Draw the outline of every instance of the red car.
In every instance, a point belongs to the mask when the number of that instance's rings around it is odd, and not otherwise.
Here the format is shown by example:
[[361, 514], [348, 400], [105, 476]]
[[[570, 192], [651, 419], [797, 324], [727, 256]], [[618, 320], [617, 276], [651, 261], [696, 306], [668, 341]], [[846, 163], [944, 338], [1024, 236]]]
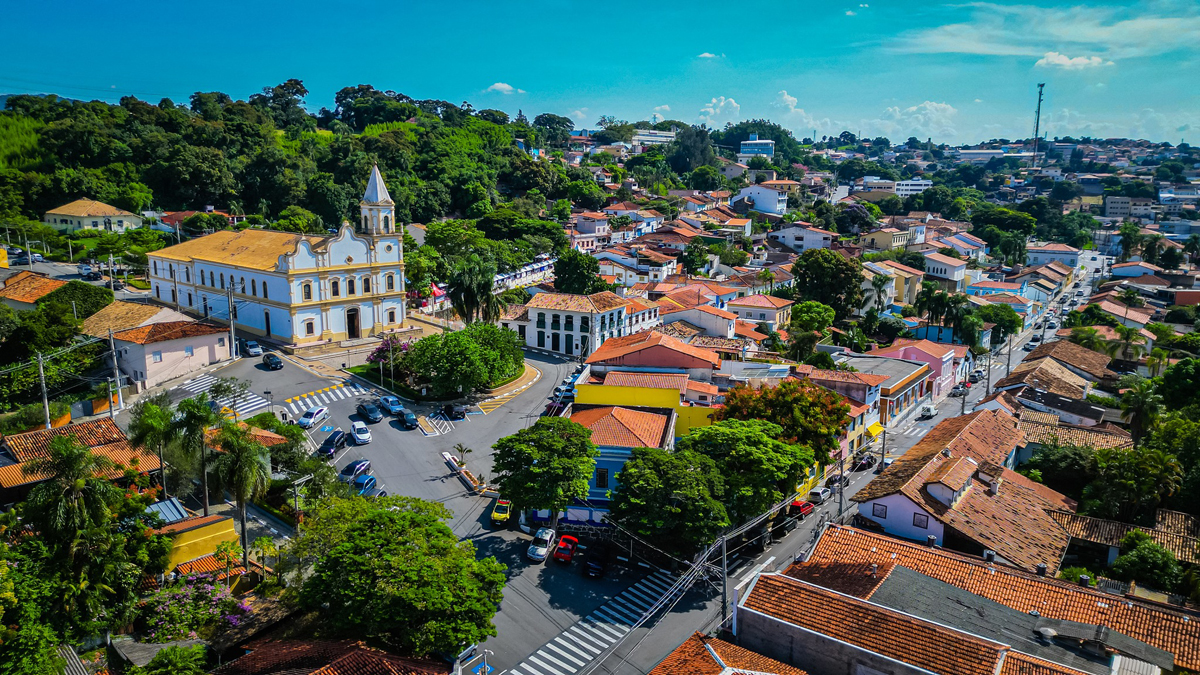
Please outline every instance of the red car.
[[578, 547], [578, 539], [569, 535], [565, 535], [561, 537], [552, 557], [558, 561], [568, 563], [573, 559]]
[[798, 499], [793, 502], [793, 512], [802, 520], [808, 515], [813, 512], [815, 508], [813, 504], [810, 502]]

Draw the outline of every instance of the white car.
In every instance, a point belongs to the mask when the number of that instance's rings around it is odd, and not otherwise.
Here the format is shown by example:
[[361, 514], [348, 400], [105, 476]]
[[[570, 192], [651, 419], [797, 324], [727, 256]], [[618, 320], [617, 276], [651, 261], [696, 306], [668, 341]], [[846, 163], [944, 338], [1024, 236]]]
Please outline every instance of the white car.
[[252, 340], [245, 343], [245, 353], [249, 356], [263, 356], [263, 348], [255, 341]]
[[296, 424], [302, 428], [309, 429], [317, 425], [328, 418], [329, 411], [327, 407], [323, 406], [316, 406], [309, 409], [297, 420]]
[[361, 445], [370, 443], [372, 439], [370, 430], [364, 422], [360, 421], [354, 421], [351, 426], [351, 434], [356, 445]]
[[806, 501], [818, 505], [825, 503], [832, 495], [832, 491], [826, 487], [821, 487], [811, 490]]
[[548, 528], [540, 528], [537, 532], [533, 541], [527, 550], [527, 557], [536, 562], [543, 562], [547, 557], [551, 548], [553, 547], [556, 537], [555, 531]]

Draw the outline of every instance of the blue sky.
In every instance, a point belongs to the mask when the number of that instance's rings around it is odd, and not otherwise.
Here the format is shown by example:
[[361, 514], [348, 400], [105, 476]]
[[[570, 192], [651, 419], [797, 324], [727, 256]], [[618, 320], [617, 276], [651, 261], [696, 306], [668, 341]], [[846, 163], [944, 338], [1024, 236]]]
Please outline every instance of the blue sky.
[[580, 127], [593, 126], [600, 114], [637, 121], [658, 113], [670, 118], [719, 126], [742, 118], [769, 118], [793, 129], [798, 137], [850, 131], [902, 140], [911, 135], [955, 143], [1032, 134], [1037, 81], [1047, 83], [1042, 125], [1052, 135], [1125, 136], [1200, 144], [1200, 3], [1171, 0], [1118, 3], [945, 4], [891, 0], [651, 3], [617, 0], [601, 3], [531, 1], [519, 3], [472, 0], [335, 3], [210, 0], [204, 4], [133, 1], [63, 0], [47, 11], [46, 3], [17, 0], [0, 28], [6, 53], [0, 71], [0, 93], [42, 92], [115, 101], [128, 93], [153, 101], [165, 96], [184, 103], [191, 92], [221, 90], [239, 98], [294, 76], [309, 87], [308, 108], [330, 105], [338, 87], [364, 83], [422, 98], [436, 98], [532, 115], [546, 111], [570, 116]]

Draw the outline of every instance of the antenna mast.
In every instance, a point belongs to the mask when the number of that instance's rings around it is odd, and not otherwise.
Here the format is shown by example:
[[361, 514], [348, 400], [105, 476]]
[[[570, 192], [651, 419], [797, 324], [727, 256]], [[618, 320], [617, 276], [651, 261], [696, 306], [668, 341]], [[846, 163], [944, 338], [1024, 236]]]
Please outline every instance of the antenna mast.
[[1043, 100], [1043, 90], [1046, 83], [1038, 83], [1038, 98], [1037, 107], [1035, 115], [1034, 148], [1033, 168], [1036, 169], [1038, 165], [1038, 155], [1040, 136], [1040, 112]]

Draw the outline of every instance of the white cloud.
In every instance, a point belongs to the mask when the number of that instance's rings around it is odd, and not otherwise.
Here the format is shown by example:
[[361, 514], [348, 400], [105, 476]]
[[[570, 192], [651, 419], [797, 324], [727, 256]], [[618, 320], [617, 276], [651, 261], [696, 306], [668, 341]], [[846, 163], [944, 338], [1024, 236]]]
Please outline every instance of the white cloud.
[[664, 104], [664, 105], [657, 106], [653, 108], [653, 112], [670, 112], [671, 109], [669, 105]]
[[720, 57], [716, 54], [708, 52], [705, 52], [698, 55], [698, 58], [712, 59], [713, 58], [718, 58]]
[[496, 82], [486, 89], [487, 92], [498, 92], [506, 95], [510, 95], [515, 93], [519, 93], [521, 94], [526, 93], [525, 90], [516, 88], [504, 82]]
[[1102, 59], [1098, 56], [1085, 57], [1085, 56], [1070, 57], [1058, 52], [1052, 51], [1047, 53], [1035, 63], [1035, 66], [1044, 67], [1054, 67], [1069, 70], [1079, 70], [1089, 68], [1114, 65], [1114, 61]]
[[1063, 108], [1044, 115], [1047, 128], [1052, 129], [1052, 135], [1069, 135], [1103, 137], [1120, 137], [1177, 142], [1180, 135], [1200, 126], [1200, 114], [1189, 112], [1164, 113], [1148, 108], [1131, 113], [1113, 116], [1085, 114], [1077, 110]]
[[982, 99], [977, 98], [973, 100], [975, 101], [973, 102], [977, 103], [981, 103], [983, 102]]
[[858, 4], [859, 8], [869, 8], [869, 4]]
[[845, 13], [846, 16], [855, 16], [857, 13], [851, 10], [846, 10]]
[[740, 106], [734, 99], [722, 96], [714, 98], [700, 110], [697, 121], [713, 126], [726, 122], [733, 122], [739, 118]]
[[570, 118], [576, 122], [577, 126], [582, 124], [582, 120], [586, 119], [589, 108], [583, 107], [570, 112]]
[[794, 129], [798, 138], [804, 138], [815, 132], [819, 135], [835, 134], [850, 127], [850, 123], [815, 117], [799, 106], [798, 98], [789, 94], [786, 90], [780, 90], [773, 106], [782, 111], [781, 124]]
[[863, 120], [861, 124], [864, 134], [883, 135], [893, 138], [905, 138], [909, 136], [941, 138], [942, 139], [957, 137], [955, 122], [958, 110], [948, 103], [942, 102], [925, 101], [917, 105], [904, 108], [897, 106], [887, 108], [879, 118], [871, 120]]
[[1064, 7], [1046, 7], [978, 2], [959, 6], [960, 10], [971, 13], [965, 20], [898, 34], [892, 44], [893, 51], [911, 53], [950, 53], [1047, 58], [1048, 53], [1090, 53], [1103, 60], [1102, 64], [1112, 60], [1159, 55], [1178, 50], [1195, 51], [1197, 46], [1196, 36], [1200, 33], [1200, 4], [1165, 2], [1147, 4], [1139, 3], [1128, 7], [1083, 5]]

